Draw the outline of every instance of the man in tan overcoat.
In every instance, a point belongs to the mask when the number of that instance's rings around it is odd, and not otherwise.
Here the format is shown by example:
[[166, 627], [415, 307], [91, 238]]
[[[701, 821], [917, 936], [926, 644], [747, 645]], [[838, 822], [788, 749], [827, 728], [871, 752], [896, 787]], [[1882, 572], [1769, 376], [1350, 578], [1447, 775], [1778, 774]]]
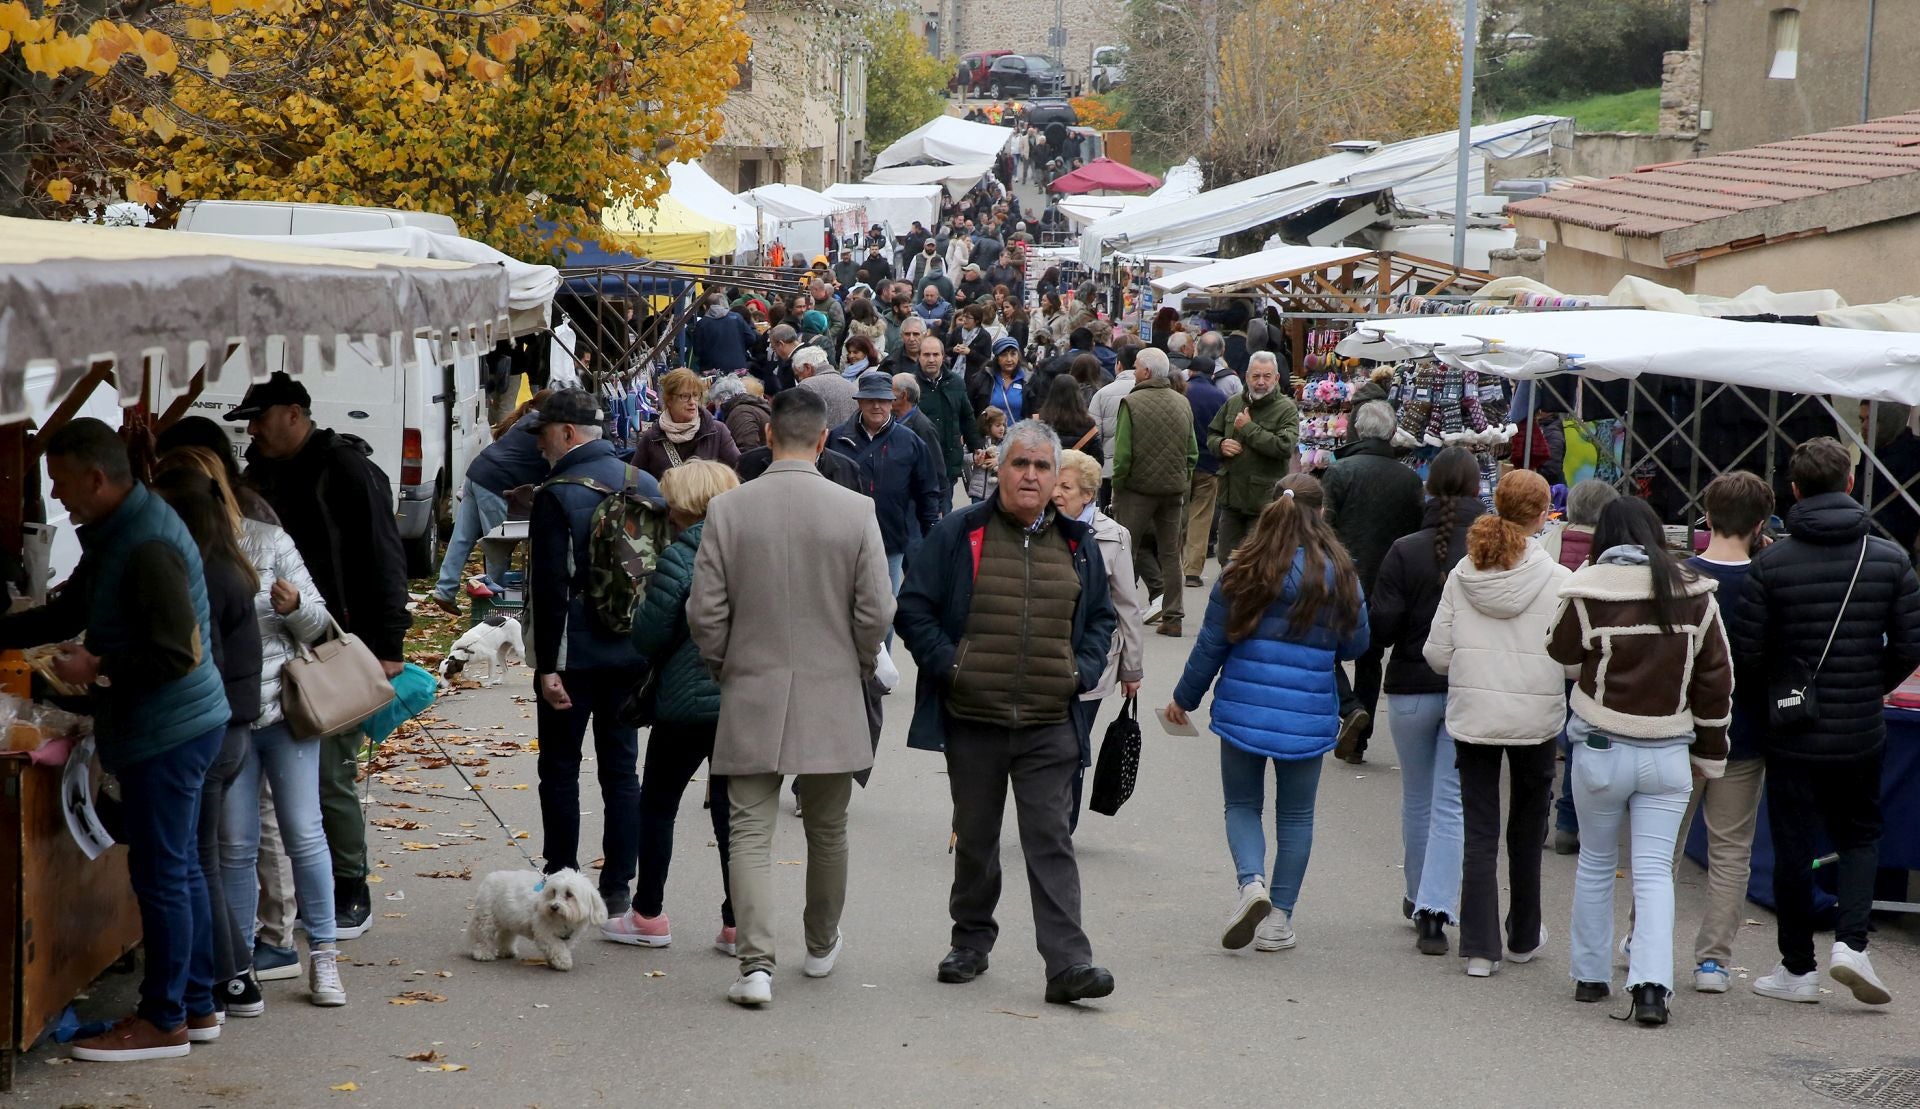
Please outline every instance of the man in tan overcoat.
[[843, 947], [838, 926], [847, 880], [846, 811], [855, 774], [872, 766], [873, 751], [862, 706], [864, 681], [871, 676], [895, 608], [882, 538], [869, 500], [822, 477], [815, 464], [829, 430], [824, 402], [809, 390], [788, 390], [777, 395], [767, 436], [773, 460], [762, 477], [711, 501], [686, 611], [691, 637], [720, 684], [721, 704], [711, 772], [729, 777], [732, 895], [738, 929], [739, 977], [727, 994], [738, 1005], [769, 1003], [773, 968], [771, 847], [784, 776], [796, 775], [808, 848], [805, 976], [826, 977]]

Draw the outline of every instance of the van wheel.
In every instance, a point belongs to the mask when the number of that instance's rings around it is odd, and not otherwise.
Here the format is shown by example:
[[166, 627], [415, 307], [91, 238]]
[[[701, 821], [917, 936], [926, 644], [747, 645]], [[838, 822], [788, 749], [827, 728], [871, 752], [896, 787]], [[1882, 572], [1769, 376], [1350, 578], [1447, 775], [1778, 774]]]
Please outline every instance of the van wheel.
[[421, 536], [402, 540], [407, 574], [410, 579], [435, 578], [439, 573], [441, 558], [441, 522], [446, 516], [450, 501], [444, 482], [438, 482], [429, 523]]

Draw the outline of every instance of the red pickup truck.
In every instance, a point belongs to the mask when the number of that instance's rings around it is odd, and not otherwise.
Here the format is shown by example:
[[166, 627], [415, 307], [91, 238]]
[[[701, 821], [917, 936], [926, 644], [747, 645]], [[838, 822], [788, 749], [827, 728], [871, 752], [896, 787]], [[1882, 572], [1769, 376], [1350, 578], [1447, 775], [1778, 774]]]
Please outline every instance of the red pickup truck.
[[989, 85], [989, 71], [995, 59], [1011, 54], [1009, 50], [970, 51], [962, 56], [954, 75], [949, 81], [948, 92], [963, 97], [984, 95]]

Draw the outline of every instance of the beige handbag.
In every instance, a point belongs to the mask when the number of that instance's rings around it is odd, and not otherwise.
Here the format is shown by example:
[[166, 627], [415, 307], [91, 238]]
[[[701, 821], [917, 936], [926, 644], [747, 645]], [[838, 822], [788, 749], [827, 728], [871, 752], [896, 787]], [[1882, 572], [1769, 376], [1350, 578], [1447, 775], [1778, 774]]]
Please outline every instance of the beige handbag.
[[346, 632], [329, 616], [330, 637], [314, 645], [300, 647], [297, 656], [284, 663], [282, 699], [283, 714], [295, 738], [315, 738], [346, 731], [361, 724], [391, 702], [395, 692], [380, 663], [359, 638]]

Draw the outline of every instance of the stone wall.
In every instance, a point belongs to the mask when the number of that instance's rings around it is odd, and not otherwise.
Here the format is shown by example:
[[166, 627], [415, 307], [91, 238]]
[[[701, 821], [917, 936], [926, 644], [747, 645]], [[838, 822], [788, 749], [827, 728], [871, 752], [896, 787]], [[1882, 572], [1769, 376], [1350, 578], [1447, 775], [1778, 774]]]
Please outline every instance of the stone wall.
[[1666, 52], [1663, 56], [1663, 70], [1659, 106], [1659, 132], [1665, 135], [1698, 133], [1702, 75], [1700, 51], [1690, 49]]

